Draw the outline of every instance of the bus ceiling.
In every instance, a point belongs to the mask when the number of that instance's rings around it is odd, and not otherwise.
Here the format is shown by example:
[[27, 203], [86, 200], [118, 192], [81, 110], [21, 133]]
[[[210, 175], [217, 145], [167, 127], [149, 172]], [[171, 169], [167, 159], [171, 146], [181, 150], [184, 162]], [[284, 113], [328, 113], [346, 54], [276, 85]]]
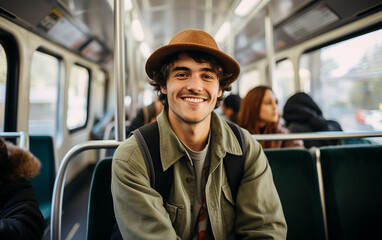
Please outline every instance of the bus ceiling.
[[[287, 48], [297, 43], [350, 22], [377, 12], [382, 9], [381, 0], [347, 0], [345, 5], [343, 0], [328, 0], [324, 1], [304, 0], [200, 0], [196, 1], [182, 0], [175, 1], [171, 0], [125, 0], [126, 18], [127, 29], [133, 29], [137, 26], [142, 29], [141, 35], [129, 41], [138, 44], [145, 43], [146, 49], [146, 55], [157, 48], [166, 44], [175, 33], [185, 28], [194, 28], [203, 29], [215, 36], [218, 41], [219, 47], [232, 55], [244, 66], [265, 56], [266, 52], [265, 28], [264, 19], [271, 8], [273, 19], [273, 39], [275, 51]], [[96, 62], [108, 64], [113, 61], [114, 37], [114, 20], [113, 16], [114, 0], [1, 0], [0, 5], [0, 15], [38, 34], [55, 42], [76, 53]], [[132, 31], [127, 30], [126, 35], [134, 35]]]

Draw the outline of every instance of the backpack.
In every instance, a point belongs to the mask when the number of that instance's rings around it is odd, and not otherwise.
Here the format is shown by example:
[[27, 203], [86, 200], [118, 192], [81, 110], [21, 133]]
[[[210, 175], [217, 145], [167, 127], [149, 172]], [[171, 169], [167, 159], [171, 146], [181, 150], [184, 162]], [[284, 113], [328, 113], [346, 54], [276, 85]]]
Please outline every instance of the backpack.
[[[173, 165], [167, 171], [163, 171], [159, 151], [159, 133], [158, 124], [156, 121], [138, 128], [132, 132], [136, 138], [146, 164], [147, 170], [150, 180], [150, 186], [160, 193], [165, 203], [166, 202], [172, 185], [173, 175]], [[227, 153], [223, 160], [226, 171], [227, 178], [229, 183], [233, 198], [236, 200], [236, 196], [243, 172], [245, 156], [246, 156], [246, 146], [243, 134], [240, 128], [236, 124], [226, 121], [231, 128], [239, 142], [244, 155], [238, 156]]]
[[[173, 165], [165, 171], [162, 170], [159, 147], [159, 131], [158, 124], [156, 121], [143, 126], [133, 131], [129, 136], [133, 135], [135, 136], [144, 159], [150, 181], [150, 186], [156, 190], [163, 197], [163, 205], [167, 202], [169, 194], [171, 189], [173, 177]], [[244, 165], [246, 154], [246, 143], [241, 129], [236, 124], [226, 121], [234, 133], [242, 149], [243, 155], [238, 156], [227, 153], [223, 159], [223, 163], [226, 171], [227, 178], [231, 191], [233, 199], [236, 200], [238, 190], [243, 173]], [[111, 239], [122, 239], [117, 223], [115, 223]]]

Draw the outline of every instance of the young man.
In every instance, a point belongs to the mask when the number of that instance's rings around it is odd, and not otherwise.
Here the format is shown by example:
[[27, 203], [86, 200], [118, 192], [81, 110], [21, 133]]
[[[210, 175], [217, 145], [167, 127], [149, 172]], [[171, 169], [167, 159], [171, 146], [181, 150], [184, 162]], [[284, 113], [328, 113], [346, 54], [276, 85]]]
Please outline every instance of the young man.
[[237, 118], [240, 108], [241, 100], [242, 100], [240, 96], [235, 94], [232, 94], [224, 98], [223, 104], [221, 108], [222, 108], [222, 115], [226, 117], [229, 120], [235, 123], [237, 123]]
[[214, 39], [202, 30], [186, 29], [175, 35], [168, 44], [156, 50], [146, 62], [146, 73], [152, 79], [151, 83], [159, 93], [159, 97], [164, 104], [164, 109], [158, 117], [160, 159], [164, 171], [173, 168], [173, 176], [171, 189], [167, 201], [163, 202], [162, 195], [150, 186], [150, 179], [142, 153], [134, 136], [129, 138], [119, 146], [113, 157], [111, 190], [113, 196], [115, 216], [123, 239], [286, 239], [286, 224], [278, 195], [273, 182], [271, 170], [259, 143], [255, 141], [247, 131], [243, 130], [246, 146], [246, 153], [242, 175], [236, 196], [232, 195], [222, 160], [227, 154], [242, 155], [242, 150], [238, 140], [225, 120], [218, 116], [214, 111], [223, 97], [223, 92], [231, 90], [231, 83], [237, 79], [240, 71], [238, 63], [232, 58], [219, 50]]

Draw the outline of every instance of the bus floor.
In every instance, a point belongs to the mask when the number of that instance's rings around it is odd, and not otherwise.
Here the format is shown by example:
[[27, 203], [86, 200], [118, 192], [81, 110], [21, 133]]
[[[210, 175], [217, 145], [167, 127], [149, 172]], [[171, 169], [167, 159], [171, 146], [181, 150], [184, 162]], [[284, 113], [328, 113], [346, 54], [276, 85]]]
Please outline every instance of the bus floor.
[[[87, 217], [89, 190], [94, 166], [90, 166], [82, 173], [78, 175], [82, 175], [72, 182], [65, 189], [64, 194], [62, 215], [61, 240], [82, 240], [86, 239]], [[50, 225], [45, 231], [42, 240], [50, 240]]]

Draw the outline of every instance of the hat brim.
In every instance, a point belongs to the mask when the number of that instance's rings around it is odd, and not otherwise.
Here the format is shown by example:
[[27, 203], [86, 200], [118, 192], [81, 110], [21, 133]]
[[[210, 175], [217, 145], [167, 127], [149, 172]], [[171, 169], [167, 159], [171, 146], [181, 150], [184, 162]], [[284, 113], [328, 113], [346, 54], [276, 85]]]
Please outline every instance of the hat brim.
[[153, 80], [153, 75], [154, 71], [159, 71], [164, 59], [170, 55], [177, 52], [193, 50], [195, 51], [199, 51], [207, 53], [217, 58], [222, 65], [225, 74], [232, 74], [232, 82], [236, 80], [240, 73], [240, 66], [233, 58], [221, 51], [213, 48], [208, 47], [195, 44], [187, 44], [181, 43], [183, 44], [175, 44], [167, 45], [157, 49], [155, 52], [153, 52], [146, 62], [145, 70], [148, 76]]

